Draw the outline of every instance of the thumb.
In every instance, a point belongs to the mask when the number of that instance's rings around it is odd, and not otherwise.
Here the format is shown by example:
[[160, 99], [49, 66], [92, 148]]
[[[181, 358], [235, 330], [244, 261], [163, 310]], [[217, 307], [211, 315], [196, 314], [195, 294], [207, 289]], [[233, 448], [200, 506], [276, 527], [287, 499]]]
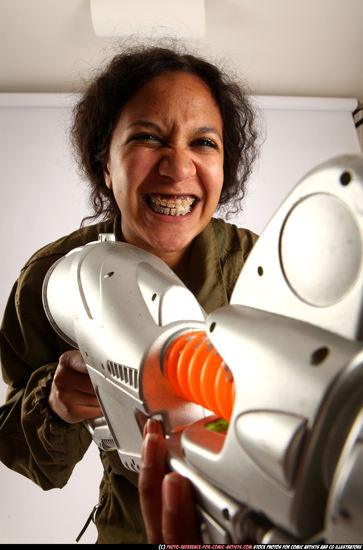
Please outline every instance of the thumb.
[[70, 350], [64, 353], [63, 353], [59, 360], [59, 364], [66, 368], [70, 368], [76, 371], [87, 374], [88, 373], [86, 364], [79, 350]]

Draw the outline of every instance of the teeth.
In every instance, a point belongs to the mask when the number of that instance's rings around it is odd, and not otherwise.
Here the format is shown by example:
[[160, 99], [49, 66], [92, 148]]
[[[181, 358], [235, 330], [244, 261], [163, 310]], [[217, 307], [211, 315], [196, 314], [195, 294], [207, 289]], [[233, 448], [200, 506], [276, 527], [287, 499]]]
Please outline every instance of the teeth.
[[179, 197], [175, 199], [169, 198], [164, 198], [159, 195], [148, 195], [149, 200], [149, 204], [153, 211], [164, 215], [179, 216], [188, 214], [191, 210], [191, 206], [195, 201], [195, 197], [188, 196], [184, 197]]
[[153, 211], [154, 211], [161, 214], [175, 216], [179, 216], [187, 214], [190, 212], [190, 207], [182, 207], [174, 208], [164, 207], [157, 205], [151, 205]]
[[148, 196], [152, 203], [158, 205], [171, 207], [180, 206], [184, 206], [193, 204], [195, 200], [195, 198], [190, 196], [184, 197], [183, 198], [179, 197], [176, 199], [170, 199], [172, 198], [165, 199], [158, 195], [148, 195]]

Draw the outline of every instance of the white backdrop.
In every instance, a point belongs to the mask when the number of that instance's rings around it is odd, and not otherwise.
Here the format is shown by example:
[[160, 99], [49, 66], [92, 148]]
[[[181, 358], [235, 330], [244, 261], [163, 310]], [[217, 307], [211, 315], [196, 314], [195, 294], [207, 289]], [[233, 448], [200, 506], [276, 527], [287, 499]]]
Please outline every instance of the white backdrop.
[[[86, 184], [80, 179], [71, 156], [67, 134], [73, 97], [65, 94], [0, 94], [0, 248], [2, 263], [0, 274], [0, 313], [1, 317], [12, 285], [26, 259], [43, 245], [77, 228], [88, 211]], [[353, 99], [261, 97], [254, 98], [261, 111], [264, 140], [261, 156], [250, 180], [243, 213], [232, 221], [260, 233], [285, 196], [305, 173], [319, 163], [339, 154], [360, 153], [360, 148], [351, 113], [358, 103]], [[101, 468], [96, 447], [92, 445], [85, 458], [76, 468], [67, 486], [61, 490], [44, 492], [31, 482], [0, 464], [0, 543], [73, 543], [98, 497], [98, 485], [101, 478]], [[96, 542], [95, 528], [91, 524], [80, 542], [86, 543]], [[4, 402], [6, 387], [0, 380], [0, 402]]]

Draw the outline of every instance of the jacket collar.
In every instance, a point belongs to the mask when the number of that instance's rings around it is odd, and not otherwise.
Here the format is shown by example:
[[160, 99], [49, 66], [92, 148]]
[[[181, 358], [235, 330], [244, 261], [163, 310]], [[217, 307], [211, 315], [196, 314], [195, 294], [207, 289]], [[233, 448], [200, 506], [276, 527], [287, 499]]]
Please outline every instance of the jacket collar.
[[[228, 304], [228, 299], [222, 272], [220, 258], [220, 250], [223, 243], [217, 241], [212, 219], [201, 233], [197, 235], [191, 244], [191, 248], [188, 262], [186, 279], [185, 284], [191, 291], [208, 314], [219, 307]], [[119, 213], [114, 217], [113, 230], [117, 241], [123, 241], [121, 229], [121, 214]]]

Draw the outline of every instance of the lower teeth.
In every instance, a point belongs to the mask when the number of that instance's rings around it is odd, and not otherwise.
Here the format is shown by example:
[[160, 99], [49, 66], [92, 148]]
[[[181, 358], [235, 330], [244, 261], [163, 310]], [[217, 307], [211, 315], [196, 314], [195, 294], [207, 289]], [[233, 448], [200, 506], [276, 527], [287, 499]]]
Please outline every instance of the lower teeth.
[[168, 207], [164, 207], [159, 205], [151, 204], [151, 206], [152, 210], [159, 214], [175, 216], [180, 216], [188, 214], [191, 210], [190, 206], [182, 207], [179, 206], [175, 208]]

